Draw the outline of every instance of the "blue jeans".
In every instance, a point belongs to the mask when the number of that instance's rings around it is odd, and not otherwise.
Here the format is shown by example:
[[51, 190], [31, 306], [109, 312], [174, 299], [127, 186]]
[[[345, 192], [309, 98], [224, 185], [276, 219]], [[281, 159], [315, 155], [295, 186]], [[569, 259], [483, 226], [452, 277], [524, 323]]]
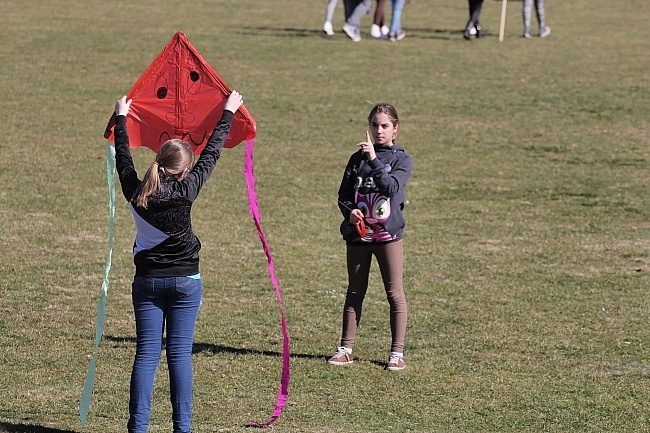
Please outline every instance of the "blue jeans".
[[136, 351], [130, 383], [129, 421], [127, 426], [129, 433], [147, 433], [153, 393], [154, 380], [163, 345], [163, 334], [166, 324], [166, 353], [170, 379], [170, 397], [172, 408], [173, 432], [191, 432], [193, 378], [192, 367], [192, 347], [195, 327], [202, 295], [202, 283], [200, 279], [184, 277], [146, 278], [135, 277], [132, 286], [132, 297], [136, 323]]
[[389, 34], [393, 36], [397, 36], [402, 30], [401, 23], [401, 19], [402, 11], [406, 0], [391, 0], [392, 9], [391, 16], [391, 21]]

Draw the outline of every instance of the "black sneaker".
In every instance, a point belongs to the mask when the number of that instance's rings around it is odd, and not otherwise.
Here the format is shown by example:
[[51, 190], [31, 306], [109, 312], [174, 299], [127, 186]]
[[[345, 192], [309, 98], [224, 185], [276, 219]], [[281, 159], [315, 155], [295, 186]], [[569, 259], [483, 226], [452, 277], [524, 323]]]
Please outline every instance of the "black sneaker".
[[476, 34], [476, 31], [474, 23], [471, 20], [467, 22], [466, 27], [463, 33], [463, 37], [467, 40], [470, 40], [472, 36]]
[[475, 27], [476, 33], [476, 37], [478, 38], [482, 38], [485, 36], [479, 23], [476, 23]]

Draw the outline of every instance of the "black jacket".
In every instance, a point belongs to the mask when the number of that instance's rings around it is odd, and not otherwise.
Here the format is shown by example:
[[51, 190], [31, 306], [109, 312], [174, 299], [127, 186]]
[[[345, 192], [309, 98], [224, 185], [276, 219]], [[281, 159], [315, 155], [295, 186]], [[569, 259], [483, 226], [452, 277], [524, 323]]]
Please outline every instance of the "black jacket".
[[149, 197], [147, 209], [136, 206], [133, 197], [141, 182], [136, 173], [129, 147], [129, 141], [126, 125], [126, 116], [118, 116], [114, 130], [116, 157], [116, 167], [123, 194], [129, 203], [136, 224], [136, 236], [133, 248], [136, 276], [155, 277], [190, 276], [199, 273], [199, 251], [202, 245], [193, 232], [190, 215], [192, 204], [214, 169], [230, 129], [233, 117], [233, 112], [224, 110], [221, 118], [193, 168], [182, 181], [161, 177], [161, 188]]
[[[360, 151], [354, 153], [347, 163], [338, 193], [338, 204], [344, 218], [340, 228], [343, 238], [349, 243], [382, 242], [394, 241], [402, 238], [405, 225], [405, 221], [402, 212], [405, 201], [405, 186], [411, 175], [413, 164], [412, 159], [400, 145], [391, 146], [375, 146], [376, 158], [371, 161]], [[355, 208], [361, 209], [365, 216], [364, 220], [369, 229], [369, 233], [362, 238], [357, 232], [355, 228], [349, 221], [350, 213]]]

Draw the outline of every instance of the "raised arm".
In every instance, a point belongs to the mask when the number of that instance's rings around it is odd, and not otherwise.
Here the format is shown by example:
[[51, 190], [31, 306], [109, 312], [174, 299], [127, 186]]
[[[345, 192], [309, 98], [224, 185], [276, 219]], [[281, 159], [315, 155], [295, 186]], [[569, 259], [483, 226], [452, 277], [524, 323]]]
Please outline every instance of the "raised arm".
[[122, 192], [127, 201], [131, 199], [140, 182], [137, 175], [130, 151], [128, 133], [126, 125], [126, 118], [129, 111], [132, 100], [127, 100], [125, 95], [115, 104], [116, 122], [114, 131], [116, 158], [116, 168], [121, 186]]

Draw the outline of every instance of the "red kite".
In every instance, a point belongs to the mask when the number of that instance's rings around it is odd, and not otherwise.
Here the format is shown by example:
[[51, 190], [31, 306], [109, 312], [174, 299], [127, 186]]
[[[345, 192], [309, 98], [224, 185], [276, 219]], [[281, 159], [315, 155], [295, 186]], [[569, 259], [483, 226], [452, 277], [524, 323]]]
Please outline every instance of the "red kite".
[[[133, 100], [127, 120], [131, 148], [145, 146], [156, 152], [163, 143], [171, 138], [179, 138], [191, 144], [196, 155], [200, 153], [221, 116], [225, 102], [230, 92], [228, 86], [197, 50], [191, 44], [182, 31], [178, 31], [167, 44], [160, 54], [148, 67], [128, 93], [127, 98]], [[233, 123], [224, 147], [229, 148], [235, 147], [242, 141], [255, 138], [256, 128], [255, 121], [243, 105], [234, 116]], [[113, 130], [115, 123], [115, 114], [112, 115], [103, 136], [113, 142]]]

